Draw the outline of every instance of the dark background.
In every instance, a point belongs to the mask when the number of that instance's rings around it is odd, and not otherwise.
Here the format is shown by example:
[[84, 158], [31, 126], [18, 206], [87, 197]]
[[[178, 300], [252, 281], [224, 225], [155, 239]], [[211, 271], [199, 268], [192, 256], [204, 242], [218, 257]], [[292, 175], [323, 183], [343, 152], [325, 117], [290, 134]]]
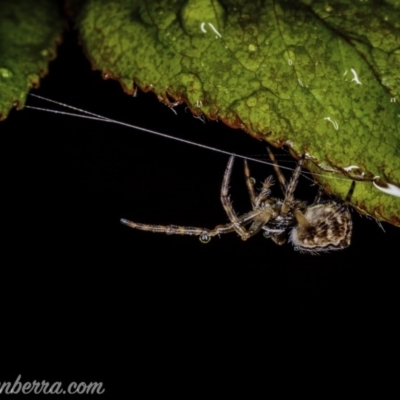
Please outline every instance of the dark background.
[[[232, 339], [241, 343], [241, 333], [249, 345], [255, 337], [263, 337], [273, 349], [277, 345], [269, 338], [282, 330], [282, 321], [292, 327], [286, 331], [289, 343], [296, 340], [303, 324], [318, 324], [316, 336], [323, 336], [334, 326], [347, 335], [347, 324], [359, 319], [389, 321], [398, 311], [398, 261], [399, 229], [384, 223], [385, 232], [372, 220], [360, 216], [353, 210], [354, 232], [351, 248], [317, 256], [298, 254], [289, 243], [279, 247], [259, 234], [245, 243], [235, 234], [224, 235], [204, 245], [195, 237], [158, 234], [136, 231], [119, 224], [120, 217], [143, 223], [188, 225], [212, 228], [228, 221], [219, 200], [220, 187], [228, 156], [190, 146], [120, 126], [24, 109], [12, 112], [8, 120], [1, 122], [3, 291], [5, 308], [18, 323], [25, 343], [39, 351], [54, 351], [55, 362], [60, 363], [60, 353], [76, 366], [61, 379], [106, 381], [110, 392], [124, 384], [106, 380], [112, 366], [103, 360], [105, 354], [128, 359], [134, 365], [140, 364], [144, 376], [155, 368], [170, 369], [170, 362], [183, 353], [183, 366], [211, 347], [225, 348]], [[51, 63], [49, 74], [34, 93], [112, 118], [238, 153], [266, 158], [265, 145], [240, 131], [227, 128], [217, 122], [201, 122], [180, 106], [176, 108], [178, 117], [151, 93], [131, 97], [123, 93], [118, 82], [103, 80], [100, 73], [92, 71], [73, 33], [69, 32], [56, 60]], [[250, 210], [240, 162], [236, 161], [231, 187], [235, 207], [242, 213]], [[250, 163], [251, 170], [258, 182], [273, 173], [271, 167]], [[312, 200], [317, 190], [304, 179], [296, 196]], [[60, 380], [60, 369], [49, 367], [49, 371], [40, 379]], [[281, 150], [277, 152], [281, 165], [294, 166], [293, 160]], [[30, 96], [27, 105], [58, 108]], [[39, 349], [35, 346], [38, 335], [41, 339]]]

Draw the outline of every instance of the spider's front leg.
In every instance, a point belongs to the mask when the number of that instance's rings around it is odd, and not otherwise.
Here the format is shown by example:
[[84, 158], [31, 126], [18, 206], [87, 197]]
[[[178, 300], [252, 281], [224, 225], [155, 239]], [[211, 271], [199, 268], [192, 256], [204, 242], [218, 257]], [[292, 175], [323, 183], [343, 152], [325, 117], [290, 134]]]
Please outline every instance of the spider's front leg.
[[[138, 223], [124, 219], [119, 220], [121, 223], [134, 229], [153, 232], [169, 234], [188, 235], [198, 236], [203, 243], [207, 243], [211, 237], [235, 231], [245, 240], [257, 233], [268, 220], [271, 214], [268, 210], [260, 207], [253, 207], [253, 210], [238, 217], [235, 212], [229, 199], [228, 192], [229, 183], [234, 160], [234, 155], [229, 160], [224, 175], [221, 191], [221, 200], [224, 208], [229, 218], [230, 222], [226, 224], [217, 226], [213, 229], [209, 229], [197, 227], [169, 225], [155, 225]], [[253, 191], [253, 198], [256, 205], [259, 200], [260, 194], [256, 198]], [[244, 226], [251, 224], [250, 229], [247, 231]]]
[[[199, 236], [200, 241], [203, 243], [208, 243], [212, 237], [235, 231], [233, 224], [231, 223], [219, 225], [212, 229], [198, 227], [167, 225], [155, 225], [138, 223], [125, 219], [121, 219], [120, 222], [134, 229], [152, 232], [170, 234]], [[238, 220], [238, 224], [242, 225], [249, 224], [258, 217], [261, 211], [259, 210], [253, 210], [241, 216]]]
[[205, 243], [209, 242], [211, 237], [222, 234], [232, 232], [233, 230], [231, 224], [224, 225], [220, 225], [211, 230], [205, 228], [185, 226], [169, 225], [155, 225], [138, 223], [124, 219], [119, 220], [121, 223], [134, 229], [159, 233], [183, 235], [187, 235], [198, 236], [201, 242]]

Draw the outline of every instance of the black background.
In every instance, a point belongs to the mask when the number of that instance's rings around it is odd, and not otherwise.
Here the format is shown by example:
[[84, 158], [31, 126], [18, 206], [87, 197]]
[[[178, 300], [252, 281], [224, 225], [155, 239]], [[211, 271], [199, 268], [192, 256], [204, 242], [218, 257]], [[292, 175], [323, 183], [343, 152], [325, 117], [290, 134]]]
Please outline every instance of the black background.
[[[157, 234], [136, 231], [119, 224], [120, 217], [146, 223], [202, 226], [210, 228], [227, 221], [219, 199], [220, 187], [228, 156], [212, 152], [115, 125], [25, 109], [12, 112], [9, 118], [1, 123], [3, 288], [5, 309], [10, 313], [9, 327], [16, 322], [23, 340], [9, 339], [10, 348], [23, 343], [40, 354], [50, 354], [45, 374], [27, 372], [23, 379], [105, 381], [109, 393], [119, 390], [133, 391], [122, 378], [133, 370], [119, 369], [122, 359], [141, 369], [141, 376], [169, 370], [172, 360], [180, 359], [179, 374], [211, 348], [225, 348], [232, 341], [249, 344], [260, 337], [273, 348], [277, 345], [269, 338], [282, 330], [281, 320], [293, 327], [287, 331], [289, 343], [295, 341], [304, 322], [320, 325], [315, 336], [324, 336], [323, 320], [343, 330], [341, 335], [347, 335], [347, 324], [360, 318], [386, 321], [399, 312], [397, 294], [399, 229], [383, 223], [386, 233], [372, 220], [360, 216], [353, 210], [354, 232], [351, 248], [317, 256], [298, 254], [289, 243], [280, 247], [259, 235], [244, 243], [236, 234], [224, 235], [203, 246], [196, 237]], [[119, 120], [238, 153], [266, 157], [265, 145], [240, 131], [227, 128], [217, 122], [201, 122], [180, 106], [176, 108], [177, 116], [151, 93], [131, 97], [123, 93], [118, 82], [102, 79], [101, 74], [91, 70], [73, 33], [69, 32], [56, 60], [51, 63], [49, 74], [34, 93]], [[234, 205], [242, 213], [249, 209], [241, 162], [237, 160], [231, 186]], [[250, 163], [251, 170], [258, 182], [273, 173], [271, 167]], [[296, 196], [312, 199], [317, 189], [303, 180]], [[282, 165], [293, 166], [294, 162], [281, 150], [276, 152]], [[30, 97], [27, 105], [58, 108]], [[108, 354], [119, 360], [111, 364], [103, 358]], [[121, 381], [110, 380], [109, 375], [120, 373]], [[75, 367], [62, 369], [64, 358]]]

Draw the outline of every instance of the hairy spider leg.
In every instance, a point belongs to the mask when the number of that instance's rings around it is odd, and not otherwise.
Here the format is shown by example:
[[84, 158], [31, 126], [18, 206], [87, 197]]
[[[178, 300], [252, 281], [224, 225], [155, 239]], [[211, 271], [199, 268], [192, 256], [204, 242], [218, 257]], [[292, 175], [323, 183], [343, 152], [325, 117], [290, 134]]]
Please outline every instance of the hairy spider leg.
[[341, 206], [337, 208], [336, 212], [332, 215], [335, 216], [345, 212], [348, 208], [353, 194], [355, 189], [356, 182], [354, 181], [352, 181], [352, 183], [348, 192]]
[[260, 192], [257, 196], [255, 200], [255, 204], [257, 208], [262, 207], [264, 202], [265, 202], [270, 195], [270, 188], [274, 183], [273, 177], [269, 175], [264, 181], [261, 188]]
[[244, 214], [239, 218], [233, 208], [229, 198], [229, 188], [230, 178], [233, 166], [234, 156], [231, 156], [226, 167], [221, 188], [221, 201], [225, 211], [227, 213], [230, 223], [216, 226], [215, 228], [210, 230], [205, 228], [170, 225], [155, 225], [138, 223], [121, 218], [120, 222], [132, 228], [147, 231], [170, 234], [191, 235], [200, 236], [200, 240], [205, 243], [209, 241], [211, 237], [235, 231], [240, 235], [243, 240], [246, 240], [257, 232], [251, 231], [247, 232], [242, 226], [248, 224], [265, 212], [265, 210], [256, 208], [249, 212]]
[[[267, 145], [267, 150], [282, 190], [285, 196], [282, 206], [282, 214], [285, 215], [290, 211], [290, 205], [293, 200], [294, 192], [297, 186], [301, 170], [305, 157], [305, 155], [302, 155], [298, 162], [296, 169], [295, 169], [291, 178], [289, 184], [287, 184], [286, 180], [276, 160], [274, 155], [269, 147]], [[253, 206], [256, 206], [256, 202], [254, 192], [254, 180], [251, 178], [249, 168], [245, 159], [245, 170], [246, 184], [247, 184]], [[270, 177], [264, 182], [262, 192], [267, 189], [271, 186], [273, 182], [272, 177]], [[261, 198], [264, 200], [265, 196]], [[261, 192], [259, 196], [260, 198]]]
[[[210, 238], [222, 234], [229, 233], [235, 231], [234, 224], [230, 223], [221, 225], [217, 225], [214, 229], [209, 229], [197, 227], [169, 225], [155, 225], [138, 223], [125, 219], [121, 219], [120, 222], [134, 229], [153, 232], [169, 234], [188, 235], [199, 236], [201, 241], [205, 243], [209, 242]], [[252, 210], [238, 218], [238, 224], [248, 224], [261, 213], [261, 210]]]
[[249, 168], [248, 164], [246, 160], [244, 160], [244, 173], [253, 209], [261, 209], [262, 213], [255, 218], [250, 227], [249, 230], [252, 236], [256, 234], [261, 231], [271, 218], [276, 216], [276, 214], [272, 207], [270, 207], [268, 203], [265, 203], [270, 194], [270, 188], [273, 184], [273, 176], [266, 178], [258, 195], [256, 197], [254, 189], [255, 180], [251, 177]]
[[255, 180], [250, 174], [250, 170], [248, 166], [247, 160], [244, 160], [244, 172], [246, 184], [248, 190], [251, 203], [253, 210], [256, 206], [256, 198], [254, 188]]
[[306, 155], [302, 155], [300, 158], [287, 187], [285, 194], [284, 200], [281, 209], [281, 213], [282, 215], [286, 215], [289, 213], [291, 204], [293, 200], [294, 196], [294, 192], [297, 186], [302, 166], [303, 163]]
[[344, 205], [347, 206], [348, 206], [350, 202], [355, 189], [356, 182], [354, 181], [352, 181], [352, 183], [348, 193], [347, 193], [346, 197], [344, 201]]
[[270, 187], [273, 185], [274, 181], [271, 175], [265, 179], [263, 183], [260, 192], [256, 197], [254, 189], [255, 180], [251, 176], [249, 167], [246, 160], [244, 160], [244, 173], [253, 209], [258, 209], [263, 211], [256, 217], [255, 217], [249, 229], [251, 236], [256, 234], [261, 231], [271, 218], [276, 218], [276, 211], [270, 205], [268, 201], [268, 197], [270, 196]]
[[[281, 185], [285, 188], [285, 196], [282, 204], [281, 211], [281, 215], [286, 216], [290, 211], [291, 205], [293, 201], [294, 197], [294, 192], [297, 186], [305, 156], [304, 154], [301, 156], [296, 167], [288, 184], [280, 170], [279, 166], [276, 161], [274, 156], [268, 147], [267, 148], [271, 159], [274, 164], [274, 168], [276, 172]], [[305, 228], [309, 227], [310, 223], [304, 215], [301, 210], [296, 209], [293, 214], [298, 224]]]
[[284, 195], [287, 191], [287, 183], [285, 178], [276, 160], [274, 155], [269, 147], [267, 145], [267, 151], [270, 159], [273, 164], [273, 167], [278, 178], [278, 180], [280, 184], [282, 192]]
[[319, 186], [317, 194], [313, 202], [313, 204], [318, 203], [320, 202], [322, 197], [324, 194], [324, 190], [322, 186]]
[[[259, 200], [256, 204], [256, 198], [254, 188], [255, 180], [251, 177], [250, 172], [248, 165], [247, 160], [244, 160], [244, 171], [246, 182], [247, 187], [249, 192], [251, 203], [253, 208], [259, 205], [261, 201], [263, 201], [265, 197], [261, 200], [260, 195], [258, 196]], [[274, 155], [269, 147], [267, 146], [268, 155], [273, 165], [273, 167], [278, 178], [279, 183], [283, 194], [285, 194], [287, 190], [287, 185], [286, 180], [279, 167]], [[273, 177], [268, 177], [264, 182], [261, 191], [266, 191], [273, 183]]]
[[244, 160], [244, 172], [246, 183], [248, 190], [252, 207], [254, 209], [260, 206], [262, 202], [264, 202], [269, 195], [269, 188], [273, 185], [274, 181], [272, 176], [267, 177], [262, 185], [262, 187], [259, 194], [256, 196], [254, 188], [255, 180], [250, 174], [250, 170], [248, 164], [246, 160]]
[[229, 185], [235, 156], [231, 156], [226, 167], [221, 188], [221, 201], [224, 209], [228, 217], [231, 222], [234, 229], [239, 235], [243, 240], [247, 240], [251, 236], [251, 232], [247, 232], [240, 224], [238, 217], [233, 207], [229, 197]]
[[[272, 179], [267, 179], [264, 184], [260, 193], [255, 199], [253, 184], [246, 178], [248, 185], [250, 196], [254, 201], [253, 211], [257, 213], [253, 217], [254, 221], [249, 230], [245, 229], [240, 219], [237, 215], [233, 207], [229, 197], [229, 184], [235, 156], [231, 156], [228, 162], [224, 175], [221, 191], [221, 200], [223, 207], [229, 218], [235, 231], [238, 233], [242, 240], [247, 240], [261, 230], [262, 226], [266, 224], [272, 215], [269, 209], [264, 209], [257, 204], [261, 204], [261, 200], [265, 198], [269, 192], [268, 190], [272, 183]], [[245, 175], [249, 175], [249, 168], [245, 166]], [[250, 184], [251, 188], [249, 188]]]

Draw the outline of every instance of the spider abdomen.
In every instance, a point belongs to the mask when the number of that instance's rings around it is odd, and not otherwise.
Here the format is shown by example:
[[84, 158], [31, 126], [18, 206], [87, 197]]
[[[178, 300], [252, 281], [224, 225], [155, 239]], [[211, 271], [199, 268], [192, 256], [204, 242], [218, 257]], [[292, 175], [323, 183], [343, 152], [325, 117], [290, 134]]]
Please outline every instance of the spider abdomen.
[[309, 224], [304, 226], [299, 224], [292, 229], [290, 236], [290, 240], [296, 249], [307, 252], [317, 252], [333, 250], [339, 250], [348, 247], [350, 243], [352, 231], [352, 221], [349, 209], [343, 204], [332, 202], [311, 205], [305, 210], [304, 215]]

